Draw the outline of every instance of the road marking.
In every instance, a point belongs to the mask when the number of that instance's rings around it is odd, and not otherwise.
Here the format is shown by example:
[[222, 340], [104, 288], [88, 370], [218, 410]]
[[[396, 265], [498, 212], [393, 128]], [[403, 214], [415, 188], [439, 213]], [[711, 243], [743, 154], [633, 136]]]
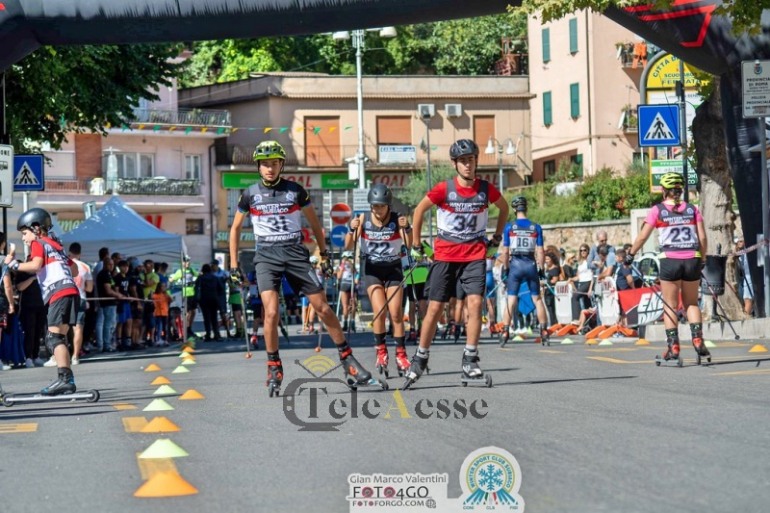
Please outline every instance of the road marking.
[[117, 403], [112, 406], [116, 409], [120, 411], [125, 410], [133, 410], [137, 409], [137, 406], [133, 404], [129, 403]]
[[123, 417], [122, 420], [124, 426], [125, 432], [130, 433], [134, 433], [139, 432], [149, 423], [145, 417]]
[[142, 480], [145, 481], [160, 473], [168, 473], [179, 474], [176, 466], [172, 458], [142, 459], [140, 458], [141, 452], [136, 453], [137, 458], [137, 462], [140, 472]]
[[650, 364], [654, 362], [654, 360], [649, 359], [638, 361], [631, 361], [625, 360], [606, 357], [600, 357], [587, 357], [585, 358], [609, 363], [622, 364]]
[[756, 369], [739, 371], [735, 371], [723, 372], [715, 373], [715, 375], [724, 376], [753, 375], [766, 374], [770, 374], [770, 369]]
[[600, 349], [594, 348], [586, 349], [590, 352], [594, 353], [615, 352], [631, 352], [636, 351], [640, 348], [636, 347], [626, 347], [628, 348], [620, 347], [616, 347], [618, 348], [612, 347], [614, 348], [604, 348]]
[[540, 350], [541, 353], [556, 354], [564, 354], [564, 351], [554, 350], [546, 349]]
[[36, 423], [0, 423], [0, 434], [21, 433], [37, 432], [38, 424]]

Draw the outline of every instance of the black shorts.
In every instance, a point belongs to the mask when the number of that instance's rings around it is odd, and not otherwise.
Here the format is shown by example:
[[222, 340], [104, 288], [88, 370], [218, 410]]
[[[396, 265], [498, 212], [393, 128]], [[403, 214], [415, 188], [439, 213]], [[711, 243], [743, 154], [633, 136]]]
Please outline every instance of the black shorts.
[[293, 290], [307, 295], [316, 294], [324, 291], [323, 287], [309, 261], [309, 252], [303, 245], [298, 244], [283, 246], [259, 246], [256, 251], [254, 259], [258, 290], [263, 291], [279, 291], [281, 286], [281, 279], [284, 275]]
[[404, 300], [404, 304], [407, 299], [411, 300], [416, 297], [416, 301], [427, 300], [425, 283], [418, 283], [420, 284], [408, 285], [405, 287]]
[[154, 304], [149, 302], [145, 304], [143, 310], [143, 326], [150, 329], [154, 328]]
[[363, 278], [365, 287], [367, 292], [371, 286], [381, 286], [386, 288], [400, 286], [404, 276], [400, 261], [394, 265], [378, 265], [367, 263], [364, 267], [364, 273]]
[[230, 307], [232, 312], [240, 312], [242, 311], [242, 307], [241, 303], [230, 303]]
[[198, 302], [196, 298], [191, 296], [187, 298], [187, 310], [188, 312], [195, 311], [198, 307]]
[[352, 292], [353, 287], [353, 283], [352, 280], [342, 280], [339, 284], [339, 291], [341, 292], [348, 293]]
[[48, 307], [47, 321], [47, 325], [56, 327], [64, 325], [74, 326], [77, 322], [80, 300], [80, 296], [76, 294], [60, 298], [50, 303]]
[[684, 281], [691, 282], [701, 280], [701, 275], [700, 258], [695, 258], [682, 259], [664, 258], [659, 259], [660, 266], [659, 279], [663, 281]]
[[472, 295], [484, 295], [486, 276], [486, 260], [477, 260], [470, 262], [446, 262], [436, 261], [431, 264], [427, 281], [427, 293], [430, 301], [446, 302], [452, 297], [457, 297], [460, 290], [465, 296]]

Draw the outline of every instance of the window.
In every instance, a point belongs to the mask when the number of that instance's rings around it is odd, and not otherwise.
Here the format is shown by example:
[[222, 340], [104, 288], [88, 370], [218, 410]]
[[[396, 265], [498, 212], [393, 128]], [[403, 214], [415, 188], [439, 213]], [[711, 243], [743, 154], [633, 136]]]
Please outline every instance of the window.
[[377, 116], [377, 139], [378, 145], [412, 145], [411, 128], [412, 118], [408, 116], [390, 117], [381, 117]]
[[570, 114], [573, 119], [577, 119], [580, 115], [579, 87], [579, 83], [574, 83], [570, 85]]
[[190, 180], [194, 180], [201, 181], [201, 155], [185, 155], [185, 179]]
[[547, 63], [551, 60], [550, 55], [550, 28], [542, 28], [542, 54], [543, 62]]
[[204, 223], [203, 219], [186, 219], [186, 235], [204, 235]]
[[[154, 176], [154, 154], [132, 153], [115, 153], [117, 164], [117, 172], [118, 178], [128, 179], [145, 178], [150, 178]], [[109, 155], [103, 155], [103, 171], [106, 175], [108, 168], [108, 163]]]
[[569, 41], [570, 53], [574, 54], [578, 52], [578, 26], [576, 17], [569, 20]]
[[494, 116], [473, 116], [473, 141], [480, 147], [481, 151], [478, 157], [478, 165], [494, 165], [496, 162], [496, 154], [487, 154], [483, 151], [491, 137], [494, 137], [495, 121]]
[[544, 92], [542, 97], [543, 101], [543, 122], [546, 127], [552, 125], [552, 96], [550, 91], [548, 92]]
[[550, 178], [555, 176], [556, 172], [556, 160], [548, 160], [543, 163], [543, 167], [544, 179], [547, 180]]

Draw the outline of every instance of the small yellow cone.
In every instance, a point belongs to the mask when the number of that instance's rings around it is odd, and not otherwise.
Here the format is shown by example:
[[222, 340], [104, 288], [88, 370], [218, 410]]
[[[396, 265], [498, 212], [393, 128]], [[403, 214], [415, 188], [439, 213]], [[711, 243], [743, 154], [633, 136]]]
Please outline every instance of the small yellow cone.
[[153, 363], [149, 365], [144, 369], [144, 372], [153, 372], [160, 371], [161, 369], [157, 364]]
[[598, 343], [599, 346], [612, 346], [613, 344], [609, 339], [605, 339]]
[[139, 459], [149, 459], [170, 458], [185, 457], [189, 455], [186, 451], [169, 439], [158, 439], [149, 447], [139, 455]]
[[171, 386], [167, 385], [162, 385], [152, 394], [155, 395], [162, 395], [175, 394], [177, 393]]
[[189, 345], [185, 345], [181, 347], [181, 349], [183, 352], [187, 352], [191, 354], [195, 352], [194, 347]]
[[522, 341], [525, 339], [519, 335], [517, 335], [511, 340], [514, 341]]
[[749, 353], [759, 353], [768, 352], [768, 350], [765, 346], [760, 344], [755, 344], [749, 351]]
[[162, 472], [156, 474], [136, 490], [133, 496], [141, 498], [149, 498], [172, 497], [197, 494], [198, 490], [176, 473], [170, 472]]
[[194, 359], [189, 359], [187, 358], [182, 361], [181, 365], [186, 366], [195, 365], [196, 363]]
[[635, 345], [639, 346], [643, 346], [650, 345], [650, 343], [647, 339], [641, 338], [636, 341], [635, 344]]
[[171, 382], [167, 378], [162, 376], [157, 376], [150, 384], [156, 386], [161, 385], [169, 385]]
[[189, 352], [185, 350], [180, 353], [179, 358], [186, 358], [192, 356]]
[[155, 399], [147, 406], [142, 411], [169, 411], [174, 409], [169, 403], [162, 399]]
[[183, 394], [178, 398], [181, 400], [195, 400], [204, 399], [205, 397], [199, 392], [193, 389], [189, 389]]
[[181, 365], [177, 367], [172, 371], [172, 374], [186, 373], [191, 372], [184, 366]]
[[156, 417], [139, 430], [144, 433], [176, 432], [181, 430], [178, 426], [165, 417], [161, 416]]
[[704, 343], [705, 347], [711, 349], [715, 348], [716, 346], [717, 345], [713, 342], [709, 340], [706, 340]]
[[587, 339], [585, 343], [587, 344], [585, 345], [597, 345], [598, 343], [598, 341], [596, 339], [592, 338], [591, 339]]
[[561, 341], [561, 345], [571, 345], [575, 343], [568, 337]]

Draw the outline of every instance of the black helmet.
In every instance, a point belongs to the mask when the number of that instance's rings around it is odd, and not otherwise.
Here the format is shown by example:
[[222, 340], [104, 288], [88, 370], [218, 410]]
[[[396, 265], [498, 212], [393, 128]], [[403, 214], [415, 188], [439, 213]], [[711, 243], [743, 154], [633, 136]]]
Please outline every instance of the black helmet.
[[17, 230], [21, 231], [24, 229], [31, 229], [35, 226], [39, 226], [47, 231], [52, 227], [52, 220], [50, 214], [45, 210], [41, 208], [32, 208], [23, 213], [18, 219], [17, 224]]
[[455, 160], [462, 156], [471, 155], [478, 157], [479, 153], [479, 148], [474, 141], [467, 139], [460, 139], [451, 145], [449, 152], [450, 152], [450, 159]]
[[523, 196], [517, 196], [512, 199], [511, 204], [514, 208], [516, 212], [526, 212], [528, 204], [527, 199]]
[[386, 205], [391, 206], [392, 204], [393, 194], [389, 187], [380, 183], [373, 186], [368, 193], [367, 200], [370, 205]]

